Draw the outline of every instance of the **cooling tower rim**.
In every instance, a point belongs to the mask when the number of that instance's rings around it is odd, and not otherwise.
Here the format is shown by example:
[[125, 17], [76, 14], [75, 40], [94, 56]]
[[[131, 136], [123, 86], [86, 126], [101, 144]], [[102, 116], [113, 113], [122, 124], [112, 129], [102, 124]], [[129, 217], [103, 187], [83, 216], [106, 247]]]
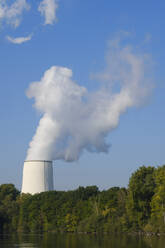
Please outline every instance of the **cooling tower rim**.
[[45, 162], [52, 163], [52, 161], [50, 160], [26, 160], [23, 162]]

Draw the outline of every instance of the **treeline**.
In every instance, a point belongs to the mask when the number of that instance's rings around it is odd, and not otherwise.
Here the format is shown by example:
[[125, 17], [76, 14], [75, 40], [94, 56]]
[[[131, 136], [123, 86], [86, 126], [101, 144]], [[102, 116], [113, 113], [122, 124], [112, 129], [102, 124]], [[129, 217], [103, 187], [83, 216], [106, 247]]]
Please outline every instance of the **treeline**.
[[100, 191], [96, 186], [81, 187], [72, 191], [51, 191], [33, 195], [27, 194], [22, 194], [11, 184], [4, 184], [0, 186], [0, 232], [42, 232], [46, 231], [65, 232], [138, 232], [165, 233], [165, 165], [157, 168], [142, 166], [130, 177], [128, 188], [124, 188], [114, 187], [107, 190]]

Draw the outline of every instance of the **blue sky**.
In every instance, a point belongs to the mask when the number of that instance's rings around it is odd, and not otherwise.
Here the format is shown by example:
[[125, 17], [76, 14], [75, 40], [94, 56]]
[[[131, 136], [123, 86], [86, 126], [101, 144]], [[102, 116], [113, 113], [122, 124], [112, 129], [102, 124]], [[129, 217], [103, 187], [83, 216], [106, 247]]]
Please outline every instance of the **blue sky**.
[[[0, 128], [0, 183], [13, 183], [20, 189], [21, 185], [23, 162], [26, 156], [28, 145], [34, 134], [41, 115], [32, 107], [34, 101], [27, 98], [25, 92], [31, 82], [40, 80], [44, 72], [53, 65], [64, 66], [73, 70], [73, 79], [79, 84], [93, 92], [97, 86], [97, 82], [91, 79], [91, 75], [102, 71], [105, 66], [105, 57], [109, 40], [113, 39], [120, 32], [128, 32], [129, 34], [124, 40], [124, 44], [129, 44], [142, 54], [149, 54], [152, 58], [153, 66], [150, 72], [154, 82], [152, 93], [140, 108], [131, 108], [121, 116], [119, 126], [108, 135], [108, 140], [112, 145], [108, 154], [99, 154], [84, 152], [78, 162], [68, 163], [60, 161], [55, 162], [54, 170], [55, 190], [66, 190], [88, 185], [98, 185], [102, 190], [114, 186], [127, 186], [130, 175], [141, 165], [161, 165], [165, 163], [165, 134], [164, 130], [165, 116], [165, 88], [164, 84], [165, 74], [165, 51], [164, 47], [165, 39], [164, 25], [165, 21], [164, 13], [165, 9], [164, 1], [126, 1], [74, 0], [59, 0], [55, 16], [51, 24], [45, 24], [46, 17], [37, 10], [41, 1], [32, 1], [27, 1], [31, 9], [20, 12], [20, 24], [16, 27], [5, 17], [0, 18]], [[31, 40], [18, 44], [11, 43], [6, 37], [27, 37], [32, 34]], [[11, 1], [7, 1], [9, 6]]]

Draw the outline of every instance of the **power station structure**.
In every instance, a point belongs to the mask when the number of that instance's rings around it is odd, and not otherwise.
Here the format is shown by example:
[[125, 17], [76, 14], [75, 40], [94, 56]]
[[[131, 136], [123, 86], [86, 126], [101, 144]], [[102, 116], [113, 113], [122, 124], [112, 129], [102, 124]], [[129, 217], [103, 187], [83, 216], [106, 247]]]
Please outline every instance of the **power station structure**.
[[47, 191], [54, 190], [53, 181], [53, 170], [52, 161], [38, 160], [28, 160], [24, 162], [23, 174], [22, 187], [21, 193], [27, 193], [34, 194]]

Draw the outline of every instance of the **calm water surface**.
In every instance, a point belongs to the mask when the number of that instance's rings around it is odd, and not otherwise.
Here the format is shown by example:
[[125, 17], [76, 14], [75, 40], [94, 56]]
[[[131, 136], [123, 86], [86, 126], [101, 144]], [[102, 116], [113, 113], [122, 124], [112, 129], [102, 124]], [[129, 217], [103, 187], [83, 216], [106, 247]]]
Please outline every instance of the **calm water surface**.
[[0, 248], [14, 248], [18, 247], [23, 248], [41, 248], [39, 247], [48, 248], [165, 248], [165, 237], [151, 237], [145, 238], [147, 237], [128, 236], [124, 235], [120, 236], [103, 235], [77, 234], [79, 235], [73, 234], [57, 234], [31, 235], [27, 235], [6, 235], [0, 236]]

